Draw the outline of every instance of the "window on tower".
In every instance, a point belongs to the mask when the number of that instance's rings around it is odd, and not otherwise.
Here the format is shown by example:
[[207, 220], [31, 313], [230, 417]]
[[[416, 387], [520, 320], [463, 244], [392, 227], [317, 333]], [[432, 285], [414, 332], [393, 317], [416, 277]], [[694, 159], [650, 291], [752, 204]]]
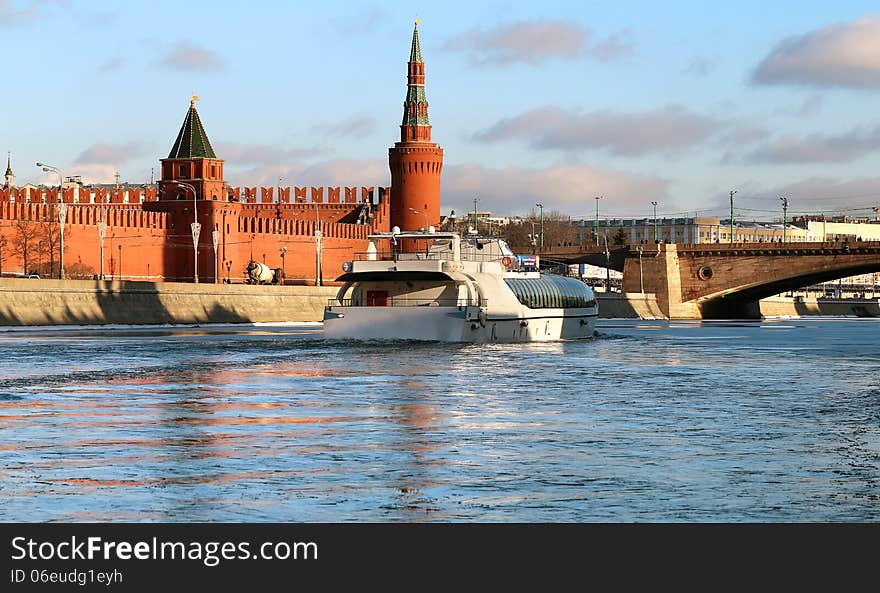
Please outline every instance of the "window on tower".
[[179, 174], [180, 178], [188, 178], [189, 176], [189, 164], [182, 164], [180, 165]]

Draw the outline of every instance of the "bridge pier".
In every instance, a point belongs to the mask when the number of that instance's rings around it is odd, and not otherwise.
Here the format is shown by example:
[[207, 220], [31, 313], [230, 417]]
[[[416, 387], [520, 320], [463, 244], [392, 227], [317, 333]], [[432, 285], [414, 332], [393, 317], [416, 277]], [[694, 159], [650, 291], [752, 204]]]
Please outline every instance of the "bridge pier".
[[676, 245], [672, 244], [646, 245], [640, 258], [631, 254], [624, 263], [623, 280], [623, 291], [629, 293], [638, 293], [643, 285], [645, 293], [652, 293], [656, 295], [657, 302], [664, 315], [671, 319], [702, 319], [702, 313], [697, 303], [683, 302], [681, 297], [682, 293], [680, 263]]
[[643, 250], [629, 249], [623, 265], [623, 291], [638, 293], [643, 285], [645, 293], [654, 293], [660, 310], [670, 319], [761, 319], [759, 300], [805, 286], [855, 275], [880, 271], [880, 242], [843, 241], [822, 243], [772, 244], [751, 243], [678, 245], [665, 243], [641, 246]]

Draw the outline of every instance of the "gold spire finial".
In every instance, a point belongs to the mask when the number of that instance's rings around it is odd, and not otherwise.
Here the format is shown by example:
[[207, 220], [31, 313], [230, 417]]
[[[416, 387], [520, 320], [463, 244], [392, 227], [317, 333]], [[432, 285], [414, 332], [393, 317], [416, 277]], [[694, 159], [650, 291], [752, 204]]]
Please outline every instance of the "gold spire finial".
[[421, 21], [420, 17], [419, 19], [418, 17], [415, 21], [415, 25], [418, 25]]
[[191, 98], [191, 106], [194, 107], [196, 102], [199, 101], [199, 97], [197, 95], [193, 95]]

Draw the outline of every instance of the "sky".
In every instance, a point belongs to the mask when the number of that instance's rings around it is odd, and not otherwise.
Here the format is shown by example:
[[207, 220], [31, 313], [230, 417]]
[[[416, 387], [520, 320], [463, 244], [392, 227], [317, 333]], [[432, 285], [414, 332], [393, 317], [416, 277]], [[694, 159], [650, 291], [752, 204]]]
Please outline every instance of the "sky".
[[880, 8], [874, 2], [775, 2], [743, 0], [733, 3], [625, 1], [461, 2], [304, 2], [165, 0], [114, 2], [67, 0], [0, 0], [0, 62], [7, 89], [0, 101], [0, 150], [11, 152], [17, 184], [58, 181], [34, 165], [40, 160], [92, 182], [147, 181], [170, 150], [194, 94], [199, 96], [198, 111], [231, 185], [337, 186], [390, 186], [387, 149], [398, 141], [413, 23], [418, 17], [433, 138], [445, 151], [441, 211], [489, 210], [496, 215], [528, 215], [540, 202], [546, 211], [582, 218], [607, 218], [652, 216], [656, 200], [658, 216], [728, 216], [732, 190], [737, 219], [781, 219], [781, 197], [788, 197], [789, 213], [870, 215], [880, 203], [880, 101]]

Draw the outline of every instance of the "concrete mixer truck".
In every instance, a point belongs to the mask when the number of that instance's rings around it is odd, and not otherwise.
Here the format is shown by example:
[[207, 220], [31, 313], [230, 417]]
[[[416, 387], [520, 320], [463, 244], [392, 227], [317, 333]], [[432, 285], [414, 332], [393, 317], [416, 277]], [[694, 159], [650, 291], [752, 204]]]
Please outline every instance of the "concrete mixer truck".
[[259, 284], [263, 285], [272, 284], [284, 284], [282, 268], [273, 269], [265, 264], [253, 261], [249, 261], [246, 270], [246, 284]]

